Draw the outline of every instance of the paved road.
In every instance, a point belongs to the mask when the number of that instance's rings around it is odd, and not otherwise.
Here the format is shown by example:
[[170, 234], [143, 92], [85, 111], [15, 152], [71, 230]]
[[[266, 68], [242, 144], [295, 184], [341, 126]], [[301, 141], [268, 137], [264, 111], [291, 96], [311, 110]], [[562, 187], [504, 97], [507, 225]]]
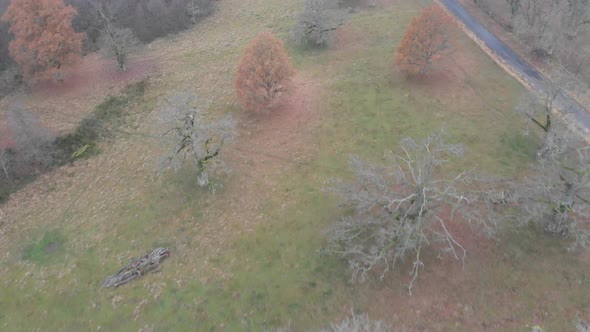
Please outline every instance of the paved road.
[[[511, 67], [516, 73], [527, 81], [532, 88], [542, 93], [548, 90], [548, 80], [537, 70], [479, 23], [465, 10], [457, 0], [438, 0], [470, 30], [474, 33], [477, 38], [481, 41], [500, 58], [507, 65]], [[587, 109], [565, 94], [561, 93], [557, 98], [555, 105], [570, 116], [579, 126], [583, 131], [590, 132], [590, 113]]]

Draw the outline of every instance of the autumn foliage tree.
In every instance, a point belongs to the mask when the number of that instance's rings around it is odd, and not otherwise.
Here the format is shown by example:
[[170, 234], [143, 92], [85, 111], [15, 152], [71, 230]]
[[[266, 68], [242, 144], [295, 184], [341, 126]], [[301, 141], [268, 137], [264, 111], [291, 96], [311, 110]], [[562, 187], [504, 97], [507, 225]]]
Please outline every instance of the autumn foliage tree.
[[77, 13], [73, 7], [64, 5], [63, 0], [13, 0], [2, 19], [10, 23], [10, 32], [14, 34], [14, 40], [10, 42], [9, 49], [11, 56], [22, 68], [25, 79], [42, 78], [51, 75], [56, 78], [60, 79], [60, 68], [64, 65], [70, 64], [79, 60], [81, 56], [81, 50], [84, 34], [75, 32], [72, 27], [72, 18]]
[[245, 109], [254, 111], [263, 110], [268, 111], [279, 97], [287, 91], [289, 84], [294, 72], [290, 59], [284, 48], [283, 42], [268, 32], [262, 32], [248, 45], [244, 53], [238, 66], [237, 75], [234, 83], [238, 99]]
[[416, 75], [425, 76], [431, 71], [433, 63], [440, 59], [444, 52], [450, 48], [449, 36], [452, 25], [452, 19], [439, 5], [433, 5], [424, 8], [419, 16], [412, 19], [401, 43], [398, 48], [395, 62], [400, 69], [410, 75]]

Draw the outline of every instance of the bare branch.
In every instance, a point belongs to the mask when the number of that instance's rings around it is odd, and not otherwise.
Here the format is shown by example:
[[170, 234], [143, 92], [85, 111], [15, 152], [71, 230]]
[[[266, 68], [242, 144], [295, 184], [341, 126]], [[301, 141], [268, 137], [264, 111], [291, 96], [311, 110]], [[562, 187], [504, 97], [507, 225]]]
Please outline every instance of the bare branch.
[[296, 23], [291, 32], [291, 36], [295, 43], [301, 46], [324, 47], [328, 45], [331, 39], [331, 32], [335, 30], [343, 24], [343, 13], [332, 7], [329, 0], [306, 0], [304, 6], [304, 11], [298, 17]]
[[[461, 146], [445, 143], [443, 134], [434, 134], [419, 143], [410, 138], [403, 139], [400, 144], [402, 154], [390, 153], [388, 157], [388, 164], [380, 167], [367, 164], [356, 157], [351, 158], [350, 165], [355, 174], [356, 182], [352, 184], [339, 181], [331, 188], [343, 197], [343, 206], [351, 210], [351, 214], [340, 219], [329, 231], [330, 246], [325, 250], [342, 258], [348, 262], [353, 274], [353, 280], [364, 281], [372, 270], [381, 269], [381, 278], [398, 263], [411, 255], [413, 259], [411, 278], [408, 288], [410, 295], [422, 264], [421, 257], [422, 249], [433, 241], [439, 243], [457, 259], [464, 259], [467, 251], [453, 236], [446, 225], [461, 215], [469, 215], [466, 206], [471, 202], [467, 193], [461, 193], [468, 182], [466, 173], [461, 173], [448, 179], [437, 179], [441, 166], [450, 162], [449, 157], [460, 157], [464, 154]], [[446, 217], [445, 211], [450, 211], [450, 217]]]
[[197, 97], [189, 93], [177, 93], [165, 101], [162, 106], [164, 120], [169, 130], [164, 131], [163, 136], [170, 138], [173, 143], [171, 154], [164, 158], [160, 170], [162, 172], [170, 168], [178, 170], [186, 158], [194, 160], [198, 185], [204, 187], [209, 185], [209, 172], [222, 169], [223, 165], [219, 157], [223, 146], [235, 136], [235, 122], [230, 115], [215, 121], [208, 121], [197, 105]]

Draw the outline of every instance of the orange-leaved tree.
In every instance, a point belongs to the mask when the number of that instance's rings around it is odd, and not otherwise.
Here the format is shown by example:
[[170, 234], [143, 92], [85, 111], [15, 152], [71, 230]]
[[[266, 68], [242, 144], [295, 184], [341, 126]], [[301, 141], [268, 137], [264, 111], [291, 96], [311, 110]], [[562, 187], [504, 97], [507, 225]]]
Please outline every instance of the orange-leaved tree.
[[21, 66], [25, 79], [38, 78], [44, 78], [50, 75], [60, 79], [60, 68], [64, 65], [75, 63], [81, 59], [81, 51], [84, 34], [75, 32], [72, 27], [72, 18], [77, 13], [73, 7], [64, 5], [63, 0], [13, 0], [2, 19], [10, 23], [10, 32], [14, 33], [14, 38], [9, 45], [9, 51], [15, 62]]
[[413, 18], [406, 32], [402, 41], [397, 50], [396, 61], [397, 66], [403, 71], [411, 75], [426, 75], [431, 71], [433, 63], [440, 59], [444, 52], [450, 48], [450, 42], [449, 37], [453, 22], [452, 18], [439, 6], [435, 4], [424, 8], [419, 16]]
[[237, 73], [234, 84], [239, 101], [245, 109], [255, 111], [262, 110], [266, 111], [270, 109], [274, 103], [283, 93], [287, 91], [290, 81], [294, 73], [290, 58], [284, 48], [283, 42], [268, 32], [261, 32], [247, 47], [239, 63]]

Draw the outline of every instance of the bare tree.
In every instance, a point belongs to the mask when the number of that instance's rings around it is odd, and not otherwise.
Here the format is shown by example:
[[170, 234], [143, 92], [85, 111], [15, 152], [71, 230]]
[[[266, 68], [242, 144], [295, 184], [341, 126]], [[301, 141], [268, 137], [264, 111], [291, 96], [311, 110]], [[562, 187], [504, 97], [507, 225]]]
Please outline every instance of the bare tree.
[[551, 106], [553, 99], [548, 96], [544, 106], [537, 96], [532, 93], [527, 92], [521, 96], [517, 104], [514, 109], [516, 112], [524, 116], [529, 121], [537, 126], [546, 133], [550, 131], [552, 120], [552, 110]]
[[315, 47], [323, 47], [328, 45], [332, 32], [338, 28], [342, 21], [340, 17], [340, 23], [336, 23], [335, 9], [330, 10], [328, 0], [306, 0], [304, 6], [304, 10], [299, 16], [291, 33], [292, 38], [297, 44], [301, 46], [305, 45]]
[[[422, 263], [421, 254], [423, 247], [435, 241], [440, 241], [446, 251], [451, 253], [456, 259], [464, 259], [467, 250], [452, 236], [447, 227], [447, 223], [452, 222], [460, 215], [466, 220], [471, 220], [471, 213], [467, 207], [471, 201], [463, 188], [469, 181], [465, 172], [443, 179], [439, 178], [441, 167], [450, 161], [445, 158], [453, 156], [458, 157], [464, 155], [461, 145], [446, 144], [443, 134], [433, 134], [420, 143], [410, 138], [403, 139], [400, 143], [402, 154], [389, 153], [387, 166], [378, 167], [369, 165], [356, 158], [351, 159], [350, 165], [355, 174], [356, 182], [352, 184], [340, 182], [333, 189], [342, 196], [344, 206], [351, 210], [351, 214], [344, 217], [331, 228], [328, 233], [330, 245], [325, 251], [343, 258], [348, 262], [353, 272], [353, 280], [365, 281], [368, 272], [377, 269], [382, 269], [381, 277], [397, 263], [411, 255], [413, 259], [412, 277], [408, 287], [410, 294]], [[443, 211], [448, 213], [447, 217], [441, 216]]]
[[524, 226], [533, 224], [540, 227], [548, 234], [559, 235], [574, 241], [570, 249], [586, 247], [590, 244], [590, 227], [587, 223], [590, 218], [590, 146], [574, 134], [560, 137], [560, 147], [550, 151], [524, 179], [477, 181], [481, 189], [478, 200], [480, 206], [485, 205], [482, 209], [485, 214], [479, 215], [490, 235], [507, 226]]
[[590, 324], [583, 320], [578, 317], [571, 323], [573, 323], [577, 331], [578, 332], [590, 332]]
[[510, 7], [511, 14], [511, 18], [512, 18], [516, 15], [520, 8], [522, 0], [505, 0], [508, 4]]
[[506, 0], [510, 7], [510, 17], [506, 19], [511, 22], [510, 25], [515, 33], [519, 37], [532, 48], [533, 54], [540, 58], [544, 58], [553, 56], [556, 49], [556, 45], [561, 36], [560, 25], [560, 21], [563, 15], [563, 7], [561, 4], [562, 0], [522, 0], [520, 1]]
[[8, 167], [10, 160], [10, 156], [7, 150], [3, 148], [0, 148], [0, 168], [1, 166], [3, 172], [6, 177], [6, 178], [10, 178], [10, 173], [9, 175]]
[[514, 110], [543, 131], [543, 140], [537, 152], [537, 159], [544, 159], [547, 155], [559, 152], [560, 148], [566, 145], [564, 141], [572, 132], [563, 121], [563, 116], [571, 111], [572, 106], [572, 101], [568, 98], [564, 92], [570, 85], [570, 81], [561, 72], [555, 71], [551, 76], [553, 80], [547, 80], [545, 91], [539, 96], [532, 93], [527, 93], [521, 97]]
[[562, 25], [564, 28], [564, 33], [568, 39], [572, 40], [578, 37], [578, 34], [586, 27], [590, 26], [590, 0], [567, 0], [567, 6], [565, 10], [564, 9], [565, 14], [562, 19]]
[[590, 242], [590, 230], [584, 226], [584, 221], [590, 219], [590, 147], [579, 141], [575, 142], [569, 141], [567, 148], [563, 148], [561, 153], [557, 153], [547, 158], [540, 163], [536, 176], [531, 177], [517, 187], [515, 196], [520, 207], [519, 221], [523, 224], [535, 223], [540, 224], [547, 233], [560, 235], [574, 239], [574, 247], [579, 246], [586, 247]]
[[165, 101], [162, 107], [165, 120], [170, 128], [163, 135], [172, 141], [172, 150], [169, 156], [165, 157], [163, 161], [161, 171], [171, 168], [178, 170], [186, 159], [194, 160], [198, 186], [203, 187], [209, 185], [209, 173], [223, 166], [219, 156], [224, 145], [235, 136], [235, 122], [230, 115], [215, 121], [209, 121], [206, 116], [198, 107], [196, 95], [184, 92], [175, 94]]
[[99, 40], [99, 44], [102, 49], [111, 53], [116, 59], [119, 70], [126, 71], [126, 67], [130, 51], [140, 43], [131, 29], [118, 27], [115, 23], [114, 16], [104, 2], [96, 6], [96, 10], [99, 17], [103, 24], [101, 29], [99, 29], [101, 33]]
[[192, 24], [195, 24], [200, 17], [207, 15], [213, 10], [212, 0], [186, 0], [186, 5], [187, 13], [191, 19]]
[[590, 0], [507, 0], [503, 1], [491, 0], [481, 0], [476, 2], [478, 6], [488, 13], [495, 20], [517, 36], [522, 41], [531, 48], [532, 54], [539, 58], [545, 59], [560, 60], [567, 69], [588, 82], [590, 76], [588, 68], [590, 54]]
[[332, 323], [329, 329], [324, 329], [319, 332], [384, 332], [391, 331], [390, 327], [381, 321], [371, 320], [368, 315], [364, 314], [355, 314], [353, 313], [351, 317], [346, 317], [341, 321], [337, 323]]
[[6, 114], [8, 126], [13, 134], [15, 157], [21, 170], [32, 168], [35, 170], [49, 166], [53, 160], [55, 138], [51, 130], [43, 126], [36, 115], [26, 109], [21, 103], [16, 103], [10, 106]]
[[[370, 319], [368, 315], [364, 314], [356, 314], [353, 312], [351, 317], [347, 317], [336, 323], [331, 323], [329, 328], [319, 330], [319, 332], [384, 332], [391, 331], [390, 327], [381, 321]], [[271, 330], [274, 332], [292, 332], [290, 321], [288, 326]]]

